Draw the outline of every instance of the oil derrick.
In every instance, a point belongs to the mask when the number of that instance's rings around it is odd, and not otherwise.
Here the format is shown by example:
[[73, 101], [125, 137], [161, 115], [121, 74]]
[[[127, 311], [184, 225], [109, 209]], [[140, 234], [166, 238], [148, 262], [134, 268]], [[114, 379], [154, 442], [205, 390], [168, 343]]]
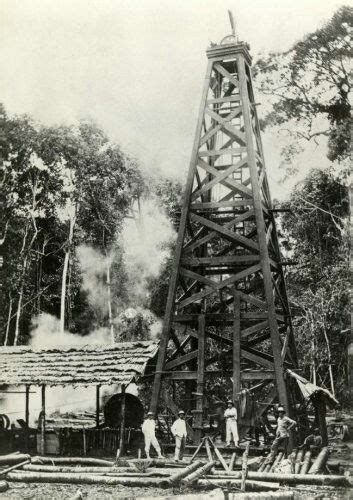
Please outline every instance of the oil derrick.
[[[248, 389], [257, 402], [257, 414], [259, 418], [270, 403], [278, 401], [289, 410], [293, 405], [293, 391], [289, 391], [285, 373], [286, 368], [297, 366], [296, 353], [281, 257], [268, 184], [252, 82], [249, 46], [229, 35], [218, 45], [213, 44], [207, 51], [208, 62], [181, 216], [173, 269], [169, 289], [151, 402], [152, 409], [155, 413], [161, 396], [165, 399], [170, 410], [175, 413], [182, 403], [176, 399], [182, 390], [193, 404], [186, 407], [193, 413], [193, 425], [190, 434], [196, 443], [200, 440], [206, 406], [212, 401], [212, 385], [217, 377], [231, 388], [234, 400], [238, 399], [241, 389]], [[243, 419], [240, 423], [243, 435], [250, 424]]]

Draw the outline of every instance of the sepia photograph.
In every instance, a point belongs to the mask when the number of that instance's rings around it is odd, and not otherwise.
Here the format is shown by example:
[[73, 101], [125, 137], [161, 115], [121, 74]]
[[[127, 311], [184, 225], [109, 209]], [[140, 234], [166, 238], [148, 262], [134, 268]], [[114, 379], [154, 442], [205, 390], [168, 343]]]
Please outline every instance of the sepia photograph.
[[353, 0], [0, 0], [0, 333], [0, 499], [32, 500], [271, 500], [352, 499], [353, 495], [353, 260], [351, 134]]

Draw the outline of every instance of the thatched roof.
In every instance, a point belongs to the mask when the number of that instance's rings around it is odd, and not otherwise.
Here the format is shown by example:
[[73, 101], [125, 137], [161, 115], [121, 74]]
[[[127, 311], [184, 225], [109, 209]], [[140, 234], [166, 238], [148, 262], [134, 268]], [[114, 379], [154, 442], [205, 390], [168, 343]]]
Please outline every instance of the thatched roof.
[[144, 373], [148, 360], [155, 356], [158, 349], [158, 343], [151, 341], [140, 341], [138, 342], [127, 342], [108, 345], [58, 346], [47, 348], [32, 348], [27, 346], [5, 347], [0, 347], [0, 385], [22, 385], [26, 384], [37, 385], [45, 384], [50, 385], [93, 385], [128, 384]]

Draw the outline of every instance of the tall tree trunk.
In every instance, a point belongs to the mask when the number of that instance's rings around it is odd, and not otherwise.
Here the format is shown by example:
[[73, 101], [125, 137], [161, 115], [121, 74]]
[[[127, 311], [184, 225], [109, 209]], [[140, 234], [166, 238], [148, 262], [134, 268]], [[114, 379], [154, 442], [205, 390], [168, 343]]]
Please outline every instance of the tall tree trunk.
[[63, 269], [62, 277], [61, 296], [60, 319], [60, 333], [63, 333], [65, 329], [65, 317], [66, 295], [66, 290], [68, 269], [71, 249], [73, 239], [74, 229], [76, 217], [76, 205], [73, 212], [70, 216], [69, 235], [67, 242], [67, 248], [65, 252], [64, 262]]
[[5, 347], [8, 343], [9, 334], [11, 319], [12, 312], [12, 308], [13, 300], [11, 296], [9, 296], [9, 306], [7, 323], [6, 328], [4, 343], [4, 345]]
[[110, 333], [111, 338], [111, 342], [114, 343], [114, 330], [112, 314], [112, 310], [111, 291], [111, 280], [110, 267], [111, 263], [109, 258], [108, 256], [106, 260], [107, 266], [107, 278], [106, 278], [108, 294], [108, 314]]
[[15, 330], [14, 337], [14, 341], [13, 345], [17, 345], [19, 336], [19, 329], [23, 298], [24, 288], [24, 280], [26, 272], [28, 256], [26, 256], [23, 263], [23, 269], [21, 278], [21, 282], [18, 301], [17, 306], [16, 315]]

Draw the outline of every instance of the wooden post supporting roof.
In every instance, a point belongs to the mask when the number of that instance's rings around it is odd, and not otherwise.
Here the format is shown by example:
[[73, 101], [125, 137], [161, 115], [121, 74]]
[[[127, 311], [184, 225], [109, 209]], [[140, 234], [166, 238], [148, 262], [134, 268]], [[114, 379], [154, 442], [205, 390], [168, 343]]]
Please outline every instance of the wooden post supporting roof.
[[45, 392], [46, 386], [43, 384], [41, 387], [41, 410], [40, 431], [40, 451], [42, 456], [44, 456], [46, 451], [46, 434], [45, 436], [46, 430], [46, 411]]
[[120, 437], [119, 448], [120, 452], [119, 456], [123, 455], [125, 451], [125, 424], [126, 404], [126, 398], [125, 387], [126, 386], [122, 385], [122, 392], [121, 413], [120, 435]]
[[100, 385], [97, 385], [96, 388], [96, 428], [99, 428], [100, 420]]
[[[274, 397], [289, 410], [284, 367], [296, 367], [297, 361], [284, 274], [269, 190], [251, 75], [251, 58], [247, 44], [228, 39], [224, 44], [214, 45], [207, 51], [208, 62], [181, 215], [174, 265], [170, 281], [163, 328], [154, 381], [151, 404], [152, 410], [156, 413], [162, 384], [181, 383], [186, 380], [193, 386], [198, 396], [198, 387], [207, 383], [207, 377], [222, 372], [227, 375], [218, 355], [209, 350], [210, 342], [217, 342], [222, 356], [232, 363], [229, 377], [234, 376], [233, 393], [225, 396], [234, 398], [240, 390], [242, 380], [259, 402], [261, 412], [268, 401], [260, 383], [266, 378], [269, 382], [272, 403]], [[196, 397], [194, 405], [194, 422], [197, 440], [202, 436], [198, 431], [201, 401]], [[212, 394], [208, 393], [209, 403], [212, 404]], [[199, 366], [195, 372], [195, 359]], [[175, 401], [174, 408], [181, 404]]]

